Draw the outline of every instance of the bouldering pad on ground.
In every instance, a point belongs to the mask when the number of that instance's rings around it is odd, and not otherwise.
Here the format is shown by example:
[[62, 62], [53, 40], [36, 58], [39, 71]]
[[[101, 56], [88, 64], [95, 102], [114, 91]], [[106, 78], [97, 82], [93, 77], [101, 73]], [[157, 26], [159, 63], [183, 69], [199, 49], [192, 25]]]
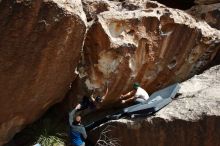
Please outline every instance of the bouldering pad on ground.
[[134, 118], [132, 117], [141, 116], [148, 116], [152, 114], [153, 114], [161, 109], [171, 102], [172, 100], [176, 95], [180, 88], [180, 85], [177, 83], [155, 92], [154, 92], [146, 102], [138, 104], [133, 105], [122, 109], [114, 113], [108, 115], [96, 121], [90, 123], [86, 125], [86, 129], [89, 130], [90, 130], [101, 124], [106, 122], [110, 120], [117, 119], [128, 116]]

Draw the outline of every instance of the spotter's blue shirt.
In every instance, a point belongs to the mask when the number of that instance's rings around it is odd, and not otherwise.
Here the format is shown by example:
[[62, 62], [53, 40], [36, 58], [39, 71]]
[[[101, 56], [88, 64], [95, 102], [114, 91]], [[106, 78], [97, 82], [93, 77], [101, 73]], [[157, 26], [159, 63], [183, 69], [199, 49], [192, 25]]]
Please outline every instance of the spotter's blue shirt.
[[70, 132], [70, 136], [71, 144], [73, 144], [75, 146], [81, 146], [84, 142], [87, 137], [86, 131], [83, 125], [74, 125], [73, 123], [73, 119], [75, 116], [76, 111], [74, 108], [69, 114], [69, 118]]

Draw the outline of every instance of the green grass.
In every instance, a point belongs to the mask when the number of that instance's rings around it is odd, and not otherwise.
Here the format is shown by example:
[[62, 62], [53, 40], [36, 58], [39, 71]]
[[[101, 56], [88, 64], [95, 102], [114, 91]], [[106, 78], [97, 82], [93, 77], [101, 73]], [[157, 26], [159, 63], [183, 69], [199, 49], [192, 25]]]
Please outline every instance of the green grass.
[[44, 135], [40, 135], [39, 140], [38, 138], [37, 143], [39, 143], [43, 146], [64, 146], [65, 144], [65, 143], [62, 138], [60, 138], [56, 136]]
[[27, 140], [27, 144], [24, 145], [32, 145], [38, 143], [39, 143], [43, 146], [65, 146], [65, 144], [68, 140], [68, 138], [67, 129], [65, 125], [61, 123], [56, 123], [58, 122], [51, 119], [44, 119], [44, 118], [40, 120], [32, 125], [31, 125], [24, 130], [20, 134], [21, 136], [26, 138]]
[[68, 127], [68, 120], [62, 115], [66, 115], [58, 113], [56, 110], [50, 110], [42, 117], [39, 120], [32, 124], [28, 126], [14, 137], [13, 142], [15, 146], [32, 146], [37, 143], [41, 144], [43, 146], [65, 146], [68, 142], [69, 144]]
[[37, 132], [34, 134], [38, 133], [35, 137], [36, 142], [41, 144], [43, 146], [64, 146], [65, 144], [66, 138], [67, 140], [67, 135], [63, 129], [62, 128], [64, 127], [57, 124], [53, 124], [55, 123], [51, 120], [47, 119], [43, 119], [42, 123], [42, 127], [43, 128], [39, 127], [35, 130]]

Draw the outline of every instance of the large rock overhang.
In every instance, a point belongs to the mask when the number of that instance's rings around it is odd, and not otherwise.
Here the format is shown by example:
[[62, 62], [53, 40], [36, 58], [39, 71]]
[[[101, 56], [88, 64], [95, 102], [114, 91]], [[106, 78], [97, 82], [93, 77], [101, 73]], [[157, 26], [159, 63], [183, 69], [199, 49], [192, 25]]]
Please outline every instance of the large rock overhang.
[[131, 89], [131, 85], [134, 81], [138, 81], [150, 93], [158, 89], [160, 89], [174, 82], [180, 82], [187, 79], [197, 73], [200, 72], [212, 61], [219, 49], [220, 34], [218, 30], [211, 28], [207, 23], [198, 21], [194, 19], [188, 14], [182, 11], [163, 7], [151, 8], [143, 10], [127, 11], [117, 12], [119, 11], [108, 11], [100, 13], [96, 22], [89, 28], [85, 42], [84, 49], [84, 54], [82, 64], [79, 68], [79, 73], [88, 90], [97, 89], [102, 93], [105, 89], [105, 84], [108, 83], [110, 88], [110, 93], [107, 99], [107, 103], [117, 101], [120, 94]]

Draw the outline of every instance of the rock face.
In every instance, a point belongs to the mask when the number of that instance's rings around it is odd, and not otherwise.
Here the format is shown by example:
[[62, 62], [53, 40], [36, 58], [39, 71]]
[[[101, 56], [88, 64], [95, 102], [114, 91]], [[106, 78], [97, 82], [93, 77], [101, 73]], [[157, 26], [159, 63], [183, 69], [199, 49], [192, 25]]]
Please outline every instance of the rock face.
[[[134, 81], [138, 81], [149, 93], [166, 86], [174, 82], [180, 82], [203, 70], [213, 59], [219, 49], [220, 39], [220, 32], [212, 28], [204, 22], [198, 22], [185, 12], [178, 10], [166, 8], [165, 6], [151, 2], [140, 3], [139, 1], [132, 2], [128, 0], [127, 5], [119, 2], [115, 5], [111, 4], [106, 4], [107, 11], [100, 13], [95, 8], [93, 13], [98, 14], [96, 18], [97, 20], [89, 27], [84, 46], [84, 53], [79, 70], [80, 77], [85, 86], [89, 90], [98, 88], [102, 93], [105, 88], [105, 84], [108, 83], [110, 88], [110, 92], [106, 100], [107, 103], [118, 101], [119, 95], [131, 89], [131, 85]], [[132, 7], [134, 5], [137, 7]]]
[[195, 4], [204, 5], [202, 4], [206, 5], [210, 4], [219, 3], [220, 1], [220, 0], [208, 0], [210, 1], [202, 0], [195, 0], [194, 2]]
[[[220, 8], [220, 3], [214, 3], [216, 4], [199, 5], [197, 5], [186, 11], [186, 12], [200, 20], [203, 21], [207, 22], [210, 26], [219, 30], [220, 30], [220, 11], [219, 6]], [[220, 62], [220, 51], [216, 56], [213, 62], [213, 64], [219, 64]]]
[[220, 11], [219, 6], [220, 8], [220, 3], [216, 3], [218, 4], [202, 5], [200, 5], [193, 7], [189, 10], [186, 11], [195, 17], [202, 20], [206, 21], [210, 26], [219, 30], [220, 30]]
[[220, 0], [189, 0], [185, 1], [173, 0], [165, 0], [167, 1], [161, 0], [154, 0], [152, 1], [156, 1], [165, 5], [168, 7], [175, 8], [179, 9], [184, 10], [190, 9], [191, 7], [195, 5], [195, 6], [202, 5], [206, 5], [215, 4], [220, 2]]
[[195, 76], [189, 80], [181, 84], [181, 88], [179, 92], [182, 95], [161, 110], [154, 116], [149, 118], [131, 119], [123, 119], [109, 122], [105, 124], [91, 132], [92, 139], [97, 140], [100, 132], [103, 128], [109, 125], [114, 126], [110, 128], [109, 137], [118, 138], [119, 142], [122, 146], [132, 146], [136, 145], [143, 146], [151, 146], [153, 145], [168, 146], [166, 145], [173, 146], [179, 145], [184, 146], [188, 145], [199, 146], [203, 145], [210, 146], [215, 146], [220, 145], [220, 124], [219, 126], [220, 118], [220, 73], [220, 66], [216, 66], [200, 75]]
[[1, 0], [0, 3], [0, 82], [0, 105], [1, 109], [0, 114], [0, 145], [8, 141], [17, 132], [26, 125], [34, 121], [47, 110], [50, 106], [59, 101], [62, 100], [68, 89], [70, 84], [75, 77], [74, 70], [78, 62], [86, 28], [85, 23], [86, 18], [80, 1], [76, 0], [69, 2], [58, 0], [45, 1], [39, 0], [27, 1], [29, 0]]
[[[220, 31], [210, 27], [207, 23], [196, 20], [190, 15], [182, 11], [165, 7], [164, 5], [146, 0], [116, 0], [112, 1], [106, 0], [83, 0], [83, 8], [80, 0], [0, 0], [0, 96], [0, 145], [9, 140], [13, 135], [27, 124], [35, 120], [52, 105], [62, 99], [67, 92], [72, 81], [74, 96], [72, 99], [76, 101], [74, 97], [80, 97], [88, 91], [96, 89], [96, 94], [102, 94], [107, 83], [110, 91], [104, 103], [111, 107], [118, 99], [119, 95], [126, 92], [131, 89], [131, 84], [137, 80], [149, 93], [175, 82], [180, 82], [187, 79], [207, 67], [219, 52], [220, 44]], [[76, 73], [79, 74], [75, 81]], [[86, 39], [84, 36], [87, 31]]]

